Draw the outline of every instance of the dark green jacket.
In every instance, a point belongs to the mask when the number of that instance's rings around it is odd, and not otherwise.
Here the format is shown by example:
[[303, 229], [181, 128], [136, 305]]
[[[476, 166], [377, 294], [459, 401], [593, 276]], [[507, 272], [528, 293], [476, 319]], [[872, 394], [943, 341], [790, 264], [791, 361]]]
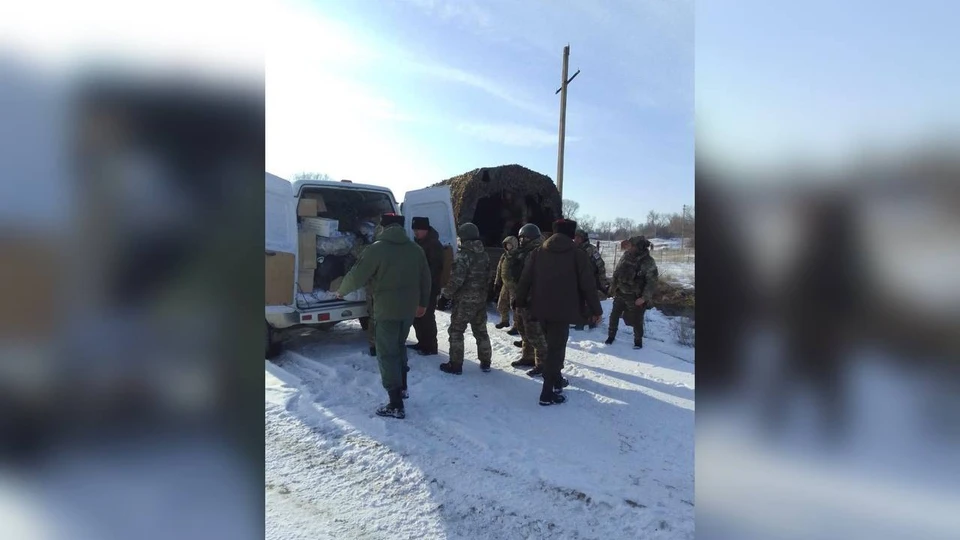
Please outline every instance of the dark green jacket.
[[422, 249], [408, 237], [403, 228], [398, 226], [389, 226], [378, 236], [377, 241], [364, 250], [357, 262], [344, 278], [338, 291], [341, 295], [345, 295], [363, 287], [369, 285], [375, 299], [374, 306], [374, 317], [377, 321], [396, 320], [412, 320], [415, 316], [417, 308], [428, 306], [430, 301], [431, 277], [426, 258]]

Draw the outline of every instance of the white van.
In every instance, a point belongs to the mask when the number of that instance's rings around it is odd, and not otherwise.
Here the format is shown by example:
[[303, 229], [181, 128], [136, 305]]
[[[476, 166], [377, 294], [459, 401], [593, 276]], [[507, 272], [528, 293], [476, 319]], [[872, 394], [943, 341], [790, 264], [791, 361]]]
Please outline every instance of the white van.
[[456, 253], [457, 239], [450, 189], [446, 186], [407, 192], [401, 207], [390, 190], [380, 186], [355, 184], [347, 180], [337, 181], [303, 180], [292, 182], [265, 172], [265, 353], [269, 358], [280, 352], [281, 330], [303, 325], [331, 325], [350, 319], [365, 319], [368, 315], [364, 290], [358, 291], [339, 301], [335, 295], [336, 286], [356, 260], [356, 254], [372, 241], [373, 230], [383, 213], [402, 213], [405, 217], [406, 229], [412, 238], [411, 222], [413, 216], [426, 216], [439, 234], [441, 243]]

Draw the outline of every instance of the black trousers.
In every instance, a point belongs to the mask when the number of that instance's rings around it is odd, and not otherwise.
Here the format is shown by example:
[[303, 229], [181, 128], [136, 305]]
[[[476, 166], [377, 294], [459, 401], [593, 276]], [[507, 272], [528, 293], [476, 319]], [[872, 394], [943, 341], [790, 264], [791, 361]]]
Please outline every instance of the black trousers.
[[414, 319], [413, 325], [418, 344], [420, 345], [421, 350], [430, 351], [435, 351], [438, 347], [437, 334], [438, 333], [435, 314], [437, 302], [434, 296], [427, 307], [426, 312], [422, 317]]
[[554, 387], [560, 383], [561, 371], [564, 364], [566, 348], [570, 330], [569, 322], [541, 321], [540, 323], [544, 331], [547, 344], [547, 352], [546, 359], [542, 362], [543, 378], [544, 382], [542, 395], [553, 392]]

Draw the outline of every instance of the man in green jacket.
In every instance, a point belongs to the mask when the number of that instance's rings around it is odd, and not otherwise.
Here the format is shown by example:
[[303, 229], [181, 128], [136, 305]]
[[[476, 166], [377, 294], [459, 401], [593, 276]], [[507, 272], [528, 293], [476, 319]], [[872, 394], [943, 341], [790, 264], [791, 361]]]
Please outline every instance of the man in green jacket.
[[339, 298], [368, 285], [375, 299], [374, 309], [376, 349], [383, 387], [387, 390], [390, 402], [376, 410], [377, 415], [403, 419], [405, 415], [403, 400], [407, 395], [406, 383], [408, 368], [407, 350], [405, 343], [414, 319], [423, 315], [430, 300], [431, 286], [431, 277], [424, 251], [408, 237], [403, 227], [404, 219], [402, 215], [384, 214], [381, 219], [383, 229], [376, 242], [367, 248], [353, 267], [344, 278], [337, 293]]

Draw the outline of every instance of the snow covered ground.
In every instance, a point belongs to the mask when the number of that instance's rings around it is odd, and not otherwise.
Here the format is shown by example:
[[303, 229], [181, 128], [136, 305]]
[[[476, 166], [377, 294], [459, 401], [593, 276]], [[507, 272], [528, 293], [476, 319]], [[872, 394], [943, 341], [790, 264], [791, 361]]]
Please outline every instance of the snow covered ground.
[[271, 539], [420, 538], [598, 538], [694, 538], [694, 350], [677, 344], [671, 320], [654, 310], [648, 312], [645, 349], [633, 351], [631, 330], [622, 328], [615, 344], [604, 346], [605, 326], [586, 332], [571, 331], [565, 375], [570, 381], [565, 404], [545, 408], [537, 405], [540, 383], [508, 364], [520, 356], [511, 336], [493, 327], [497, 317], [491, 312], [488, 327], [494, 347], [493, 372], [480, 372], [469, 330], [464, 374], [458, 378], [440, 372], [437, 365], [446, 360], [448, 313], [437, 312], [441, 354], [430, 358], [412, 355], [406, 420], [377, 418], [372, 411], [385, 400], [375, 359], [366, 355], [366, 338], [355, 321], [291, 338], [282, 357], [265, 364], [266, 537]]

